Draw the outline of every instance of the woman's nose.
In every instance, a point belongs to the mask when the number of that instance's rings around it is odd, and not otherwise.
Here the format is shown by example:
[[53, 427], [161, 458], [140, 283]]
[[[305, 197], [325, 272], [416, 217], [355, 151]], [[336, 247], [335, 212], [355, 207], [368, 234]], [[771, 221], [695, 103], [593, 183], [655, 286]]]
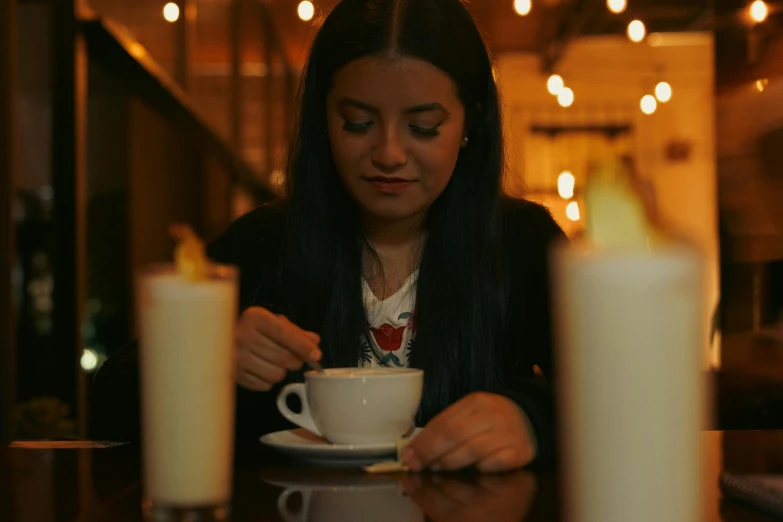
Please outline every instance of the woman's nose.
[[372, 155], [372, 161], [375, 167], [385, 173], [392, 173], [400, 169], [406, 165], [407, 161], [407, 153], [398, 131], [395, 129], [386, 129], [381, 133], [379, 133], [378, 141], [374, 144]]

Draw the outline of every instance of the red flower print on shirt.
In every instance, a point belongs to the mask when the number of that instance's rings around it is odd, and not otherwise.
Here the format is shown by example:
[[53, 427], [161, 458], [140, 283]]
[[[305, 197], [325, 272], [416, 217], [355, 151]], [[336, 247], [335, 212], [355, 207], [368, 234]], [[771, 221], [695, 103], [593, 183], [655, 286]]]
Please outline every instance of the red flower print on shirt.
[[396, 328], [389, 324], [384, 324], [378, 328], [370, 328], [371, 331], [378, 345], [383, 351], [392, 352], [399, 350], [402, 346], [403, 336], [406, 326], [402, 326]]

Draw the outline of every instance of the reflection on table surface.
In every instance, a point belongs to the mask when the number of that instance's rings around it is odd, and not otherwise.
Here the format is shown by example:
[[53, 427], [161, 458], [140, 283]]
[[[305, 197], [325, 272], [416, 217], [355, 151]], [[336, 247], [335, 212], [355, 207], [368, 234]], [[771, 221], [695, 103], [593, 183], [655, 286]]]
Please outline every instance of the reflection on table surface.
[[[557, 469], [542, 467], [500, 475], [454, 474], [391, 475], [367, 475], [359, 470], [315, 468], [286, 459], [258, 445], [238, 448], [236, 458], [233, 509], [234, 521], [400, 521], [560, 521]], [[128, 446], [97, 449], [42, 449], [39, 444], [36, 449], [12, 448], [0, 449], [0, 520], [16, 522], [64, 522], [141, 521], [140, 455], [137, 448]], [[704, 432], [706, 461], [704, 473], [705, 521], [747, 522], [773, 520], [739, 505], [722, 500], [717, 484], [719, 472], [724, 469], [736, 472], [783, 472], [783, 431]]]
[[329, 478], [329, 475], [316, 476], [268, 473], [263, 476], [265, 482], [283, 488], [277, 499], [278, 514], [286, 521], [358, 522], [372, 520], [376, 522], [415, 522], [427, 520], [460, 522], [465, 521], [490, 520], [498, 522], [524, 520], [533, 505], [537, 488], [537, 476], [529, 470], [500, 475], [454, 474], [450, 475], [438, 474], [373, 476], [361, 475]]

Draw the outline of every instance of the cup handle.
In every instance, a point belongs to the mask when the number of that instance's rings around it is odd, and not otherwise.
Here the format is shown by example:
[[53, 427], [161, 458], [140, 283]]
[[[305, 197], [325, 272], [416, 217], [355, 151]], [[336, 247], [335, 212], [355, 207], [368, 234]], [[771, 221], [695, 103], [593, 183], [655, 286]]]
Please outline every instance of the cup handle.
[[[288, 420], [293, 423], [306, 429], [319, 436], [324, 436], [316, 425], [309, 410], [309, 406], [306, 394], [306, 386], [302, 383], [293, 383], [287, 385], [282, 389], [277, 398], [277, 407], [281, 414]], [[302, 407], [302, 412], [297, 414], [291, 411], [286, 402], [288, 396], [294, 394], [299, 397]]]
[[[310, 498], [311, 490], [301, 490], [293, 488], [290, 488], [283, 491], [279, 496], [277, 500], [277, 504], [278, 512], [286, 522], [304, 522], [308, 519]], [[298, 512], [291, 511], [288, 507], [288, 500], [291, 495], [299, 492], [302, 496], [302, 506]]]

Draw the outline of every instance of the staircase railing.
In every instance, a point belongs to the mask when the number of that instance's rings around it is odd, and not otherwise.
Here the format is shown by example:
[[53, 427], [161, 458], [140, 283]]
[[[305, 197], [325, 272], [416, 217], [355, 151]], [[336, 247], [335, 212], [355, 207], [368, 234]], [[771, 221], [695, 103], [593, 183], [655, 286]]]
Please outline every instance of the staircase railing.
[[[230, 86], [224, 103], [230, 119], [230, 131], [224, 134], [206, 119], [192, 93], [187, 90], [188, 61], [178, 55], [175, 75], [163, 68], [121, 24], [97, 14], [81, 0], [49, 0], [40, 4], [49, 10], [47, 42], [39, 42], [45, 53], [50, 108], [48, 136], [37, 136], [49, 157], [51, 212], [45, 220], [41, 250], [46, 254], [53, 286], [50, 309], [51, 328], [47, 332], [40, 362], [33, 363], [53, 368], [41, 388], [66, 406], [77, 427], [72, 436], [85, 437], [89, 375], [94, 345], [87, 345], [93, 310], [89, 291], [98, 268], [92, 257], [96, 243], [123, 263], [108, 269], [124, 282], [119, 286], [132, 293], [132, 269], [144, 256], [129, 259], [135, 247], [167, 250], [164, 220], [172, 215], [193, 215], [202, 213], [212, 229], [231, 220], [230, 189], [236, 187], [255, 204], [274, 198], [273, 172], [279, 172], [279, 150], [292, 119], [295, 71], [287, 59], [267, 6], [256, 0], [232, 0], [232, 5], [251, 5], [264, 32], [263, 55], [267, 67], [266, 92], [258, 91], [257, 102], [268, 108], [271, 103], [272, 58], [282, 62], [286, 101], [281, 124], [268, 109], [263, 120], [263, 143], [256, 144], [263, 161], [256, 161], [243, 152], [243, 112], [240, 102], [242, 71], [236, 34], [230, 46]], [[124, 237], [95, 237], [95, 230], [117, 232], [105, 217], [95, 221], [93, 214], [95, 161], [101, 162], [106, 171], [122, 168], [130, 189], [119, 199], [120, 210], [112, 208], [114, 199], [100, 201], [100, 210], [127, 217], [133, 198], [144, 193], [134, 176], [145, 173], [122, 163], [139, 162], [130, 145], [122, 144], [95, 152], [96, 143], [106, 145], [106, 140], [98, 140], [89, 124], [96, 119], [90, 74], [96, 67], [126, 92], [119, 111], [136, 112], [125, 119], [124, 125], [136, 125], [134, 137], [166, 158], [155, 163], [156, 175], [167, 176], [166, 161], [180, 162], [165, 198], [177, 209], [150, 217], [136, 206], [133, 226], [121, 222], [118, 229], [129, 228]], [[10, 173], [14, 168], [14, 80], [17, 34], [14, 8], [19, 0], [0, 0], [0, 185], [0, 301], [0, 420], [0, 435], [9, 435], [14, 386], [11, 376], [17, 374], [20, 381], [33, 378], [19, 371], [21, 363], [13, 360], [15, 354], [30, 353], [32, 346], [19, 347], [9, 333], [18, 322], [12, 319], [12, 310], [22, 314], [7, 284], [13, 264], [23, 253], [13, 251], [13, 231], [19, 224], [11, 220], [11, 204], [17, 196]], [[159, 127], [151, 130], [186, 143], [168, 150], [138, 130], [151, 121]], [[193, 173], [195, 202], [172, 192], [189, 183], [189, 165], [196, 165]], [[190, 0], [178, 0], [183, 14]], [[178, 29], [177, 45], [182, 45], [182, 28]], [[110, 252], [114, 240], [122, 252]], [[99, 114], [102, 126], [110, 117]], [[113, 128], [120, 140], [128, 137]], [[131, 314], [122, 320], [132, 324]], [[238, 21], [234, 11], [232, 25]], [[110, 156], [118, 150], [121, 157]]]

